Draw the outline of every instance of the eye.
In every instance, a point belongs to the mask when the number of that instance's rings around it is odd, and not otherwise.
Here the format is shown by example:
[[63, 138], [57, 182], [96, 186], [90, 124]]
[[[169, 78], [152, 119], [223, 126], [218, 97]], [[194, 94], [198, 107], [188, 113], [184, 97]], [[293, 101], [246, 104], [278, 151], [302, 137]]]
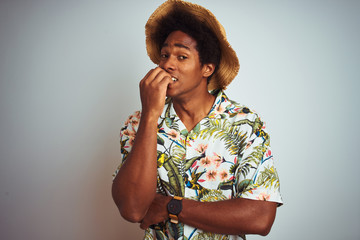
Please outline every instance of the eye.
[[160, 55], [160, 58], [164, 59], [168, 57], [168, 55], [163, 53], [163, 54]]
[[181, 54], [178, 58], [179, 60], [183, 60], [187, 59], [187, 57], [182, 55]]

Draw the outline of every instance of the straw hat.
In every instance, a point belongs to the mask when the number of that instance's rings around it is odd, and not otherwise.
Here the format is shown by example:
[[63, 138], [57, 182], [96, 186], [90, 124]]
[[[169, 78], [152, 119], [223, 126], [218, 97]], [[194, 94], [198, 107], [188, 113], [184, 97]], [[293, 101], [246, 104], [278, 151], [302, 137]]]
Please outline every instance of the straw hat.
[[150, 58], [155, 64], [159, 64], [160, 60], [160, 51], [158, 43], [150, 37], [157, 31], [158, 24], [158, 20], [165, 16], [175, 8], [186, 11], [192, 14], [200, 21], [207, 25], [212, 30], [219, 40], [221, 53], [221, 60], [216, 73], [212, 76], [208, 85], [208, 90], [219, 89], [225, 89], [236, 76], [240, 67], [238, 59], [235, 52], [231, 47], [227, 40], [225, 31], [223, 27], [209, 10], [199, 5], [179, 0], [168, 0], [157, 8], [150, 17], [147, 22], [145, 28], [147, 52]]

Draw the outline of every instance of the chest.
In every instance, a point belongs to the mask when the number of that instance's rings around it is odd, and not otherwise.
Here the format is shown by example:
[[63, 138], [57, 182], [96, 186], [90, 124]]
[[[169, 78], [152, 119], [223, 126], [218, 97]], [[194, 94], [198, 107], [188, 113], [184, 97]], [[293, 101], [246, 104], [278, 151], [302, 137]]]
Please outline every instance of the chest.
[[235, 127], [230, 124], [219, 121], [212, 121], [207, 120], [199, 123], [192, 131], [188, 132], [184, 126], [180, 123], [175, 122], [171, 125], [167, 126], [166, 124], [159, 129], [158, 134], [157, 155], [158, 173], [158, 181], [160, 190], [165, 192], [170, 195], [174, 195], [201, 200], [207, 199], [210, 201], [231, 198], [233, 190], [235, 172], [240, 160], [242, 149], [245, 147], [246, 143], [248, 129], [239, 126]]

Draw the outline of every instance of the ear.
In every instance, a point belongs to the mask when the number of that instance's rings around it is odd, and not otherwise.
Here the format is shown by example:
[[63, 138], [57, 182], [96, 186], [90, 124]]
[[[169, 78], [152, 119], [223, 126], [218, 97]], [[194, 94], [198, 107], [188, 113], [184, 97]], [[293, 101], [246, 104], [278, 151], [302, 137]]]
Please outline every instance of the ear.
[[207, 77], [211, 76], [215, 69], [215, 64], [211, 63], [206, 63], [208, 64], [204, 64], [202, 68], [203, 72], [203, 77], [209, 78]]

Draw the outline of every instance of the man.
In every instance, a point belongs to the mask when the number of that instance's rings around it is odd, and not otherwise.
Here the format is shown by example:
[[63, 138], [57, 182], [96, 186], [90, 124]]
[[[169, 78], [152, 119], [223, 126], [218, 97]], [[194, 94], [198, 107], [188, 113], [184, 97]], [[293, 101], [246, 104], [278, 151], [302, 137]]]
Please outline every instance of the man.
[[121, 131], [121, 142], [122, 164], [115, 173], [112, 191], [114, 200], [124, 218], [132, 222], [139, 222], [141, 228], [146, 230], [144, 239], [245, 239], [245, 234], [253, 234], [268, 235], [274, 220], [277, 206], [282, 204], [279, 188], [279, 183], [269, 144], [269, 137], [259, 116], [248, 108], [229, 100], [222, 90], [233, 80], [239, 69], [238, 59], [226, 39], [225, 32], [212, 13], [201, 6], [178, 0], [169, 0], [160, 6], [149, 19], [146, 25], [146, 40], [148, 55], [158, 67], [149, 71], [140, 83], [142, 110], [129, 117]]

